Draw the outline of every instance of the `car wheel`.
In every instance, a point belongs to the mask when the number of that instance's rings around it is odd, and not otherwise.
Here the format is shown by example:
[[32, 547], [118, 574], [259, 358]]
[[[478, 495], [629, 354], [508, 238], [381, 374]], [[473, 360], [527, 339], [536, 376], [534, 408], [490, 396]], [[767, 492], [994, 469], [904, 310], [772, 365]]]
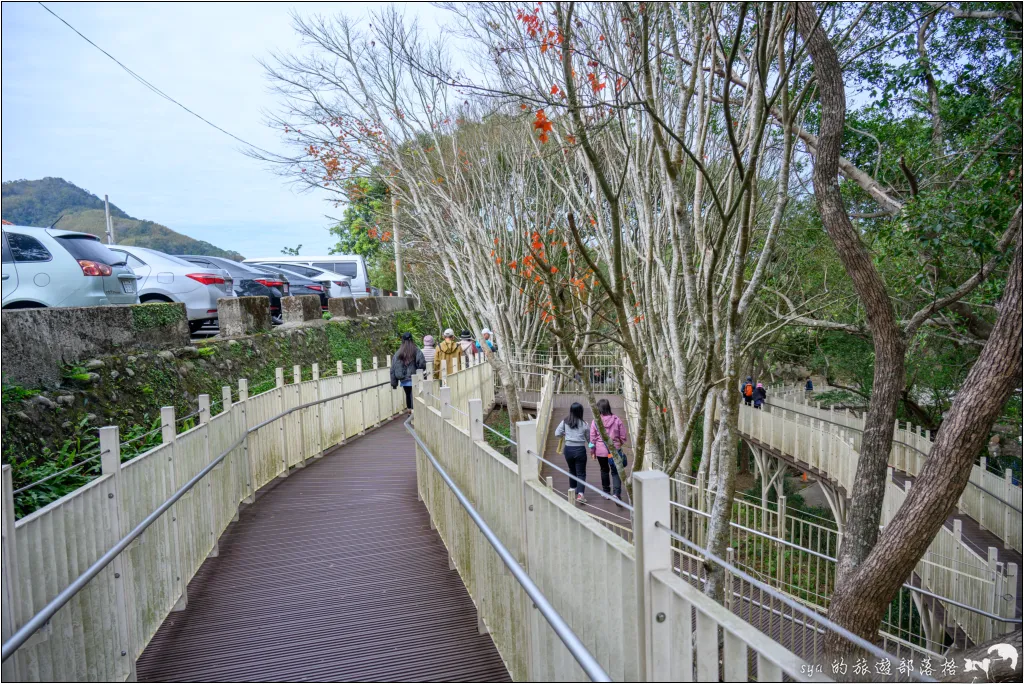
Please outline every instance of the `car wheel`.
[[188, 321], [189, 328], [190, 334], [194, 334], [198, 332], [204, 325], [206, 322], [205, 318], [200, 320], [192, 320]]

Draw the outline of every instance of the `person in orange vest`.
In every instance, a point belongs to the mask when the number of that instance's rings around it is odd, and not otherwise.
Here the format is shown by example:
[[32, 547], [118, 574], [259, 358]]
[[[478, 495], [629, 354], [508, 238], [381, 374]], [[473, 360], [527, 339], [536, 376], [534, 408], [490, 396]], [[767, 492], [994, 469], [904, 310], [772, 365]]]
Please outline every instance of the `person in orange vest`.
[[749, 406], [752, 404], [754, 392], [754, 385], [751, 377], [748, 376], [740, 391], [744, 399], [745, 405]]

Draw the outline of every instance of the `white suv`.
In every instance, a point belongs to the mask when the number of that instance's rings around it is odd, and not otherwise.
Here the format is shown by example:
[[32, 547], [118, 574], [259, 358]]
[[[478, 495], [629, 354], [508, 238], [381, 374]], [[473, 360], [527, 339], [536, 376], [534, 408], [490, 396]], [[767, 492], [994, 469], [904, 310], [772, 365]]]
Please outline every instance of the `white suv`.
[[79, 307], [139, 303], [136, 276], [122, 255], [116, 255], [91, 234], [54, 229], [3, 225], [2, 234], [2, 305], [3, 309], [50, 307]]

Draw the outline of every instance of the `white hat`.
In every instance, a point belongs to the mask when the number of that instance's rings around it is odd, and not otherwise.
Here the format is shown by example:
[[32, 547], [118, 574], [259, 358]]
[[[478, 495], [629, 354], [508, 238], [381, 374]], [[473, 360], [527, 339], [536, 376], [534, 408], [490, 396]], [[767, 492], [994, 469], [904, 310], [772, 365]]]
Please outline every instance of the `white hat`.
[[481, 332], [481, 334], [494, 334], [488, 328], [484, 328]]
[[455, 335], [454, 331], [450, 328], [448, 328], [444, 330], [443, 335], [445, 337], [453, 336]]

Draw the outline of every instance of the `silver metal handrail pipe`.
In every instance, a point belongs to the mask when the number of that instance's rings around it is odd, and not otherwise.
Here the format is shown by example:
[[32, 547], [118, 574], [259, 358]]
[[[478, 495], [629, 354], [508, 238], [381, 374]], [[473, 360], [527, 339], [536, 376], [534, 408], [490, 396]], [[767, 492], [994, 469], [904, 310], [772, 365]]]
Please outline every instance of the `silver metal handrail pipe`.
[[[653, 524], [667, 533], [671, 539], [676, 540], [735, 576], [747, 582], [764, 593], [788, 607], [805, 618], [809, 618], [823, 629], [834, 632], [862, 650], [880, 659], [888, 660], [898, 668], [899, 662], [895, 656], [883, 650], [877, 646], [807, 607], [803, 604], [759, 580], [708, 550], [676, 532], [657, 519]], [[910, 678], [916, 681], [935, 681], [927, 677], [911, 671]]]
[[[793, 409], [773, 404], [769, 400], [767, 404], [781, 411], [791, 412], [800, 415], [822, 422], [841, 427], [847, 430], [864, 433], [863, 430], [855, 427], [849, 426], [827, 419], [818, 417]], [[993, 498], [1019, 513], [1024, 512], [1023, 510], [982, 486], [968, 480], [968, 484], [973, 486], [982, 491], [985, 495]], [[893, 438], [893, 443], [902, 445], [928, 458], [928, 454], [914, 446]]]
[[608, 682], [612, 680], [567, 623], [554, 608], [522, 567], [502, 543], [440, 464], [412, 426], [409, 418], [404, 425], [433, 466], [486, 539], [536, 606], [545, 619], [573, 657], [591, 680], [597, 682]]
[[296, 411], [386, 385], [390, 385], [390, 381], [378, 384], [306, 403], [296, 406], [247, 429], [245, 433], [201, 470], [144, 519], [123, 538], [106, 552], [18, 630], [2, 645], [2, 656], [0, 662], [4, 662], [36, 632], [40, 629], [72, 598], [80, 591], [177, 501], [186, 494], [233, 451], [243, 444], [248, 435]]

